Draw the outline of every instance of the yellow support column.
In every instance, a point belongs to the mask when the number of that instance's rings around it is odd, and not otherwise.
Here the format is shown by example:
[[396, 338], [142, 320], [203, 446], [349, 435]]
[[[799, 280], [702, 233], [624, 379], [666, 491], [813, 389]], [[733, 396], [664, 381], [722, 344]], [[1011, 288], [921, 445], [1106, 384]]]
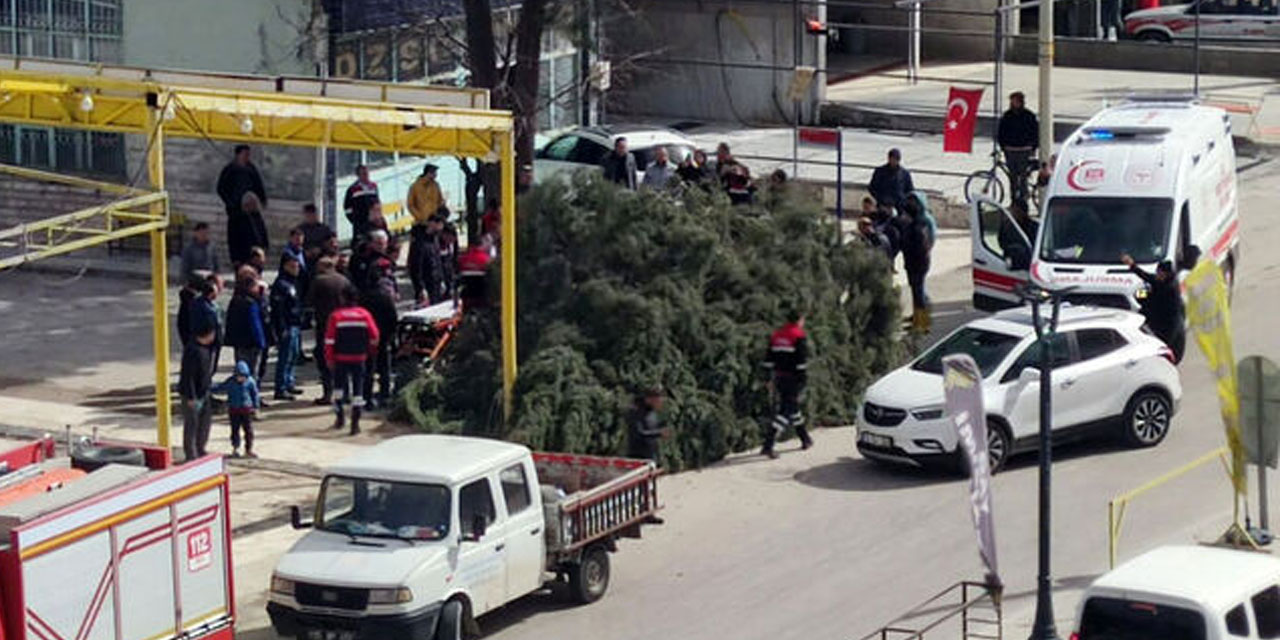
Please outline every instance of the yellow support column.
[[[167, 257], [165, 228], [159, 228], [150, 232], [151, 273], [153, 314], [153, 346], [155, 357], [155, 389], [157, 444], [166, 448], [170, 448], [171, 397], [169, 383], [170, 374], [169, 349], [169, 331], [167, 307]], [[162, 114], [159, 108], [150, 108], [149, 113], [150, 130], [147, 155], [147, 166], [150, 185], [156, 191], [164, 191], [164, 143]], [[151, 205], [153, 214], [167, 216], [167, 199]]]
[[501, 308], [503, 396], [504, 419], [510, 420], [513, 410], [513, 394], [517, 371], [516, 315], [516, 263], [515, 164], [513, 131], [509, 130], [500, 134], [501, 200]]

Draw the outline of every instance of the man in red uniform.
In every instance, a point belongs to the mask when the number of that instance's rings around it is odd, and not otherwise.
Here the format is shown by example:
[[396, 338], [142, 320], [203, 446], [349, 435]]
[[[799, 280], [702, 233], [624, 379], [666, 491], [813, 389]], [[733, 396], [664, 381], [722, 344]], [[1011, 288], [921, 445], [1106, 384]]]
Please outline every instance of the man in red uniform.
[[459, 259], [459, 272], [461, 283], [461, 295], [464, 310], [487, 306], [488, 299], [487, 280], [487, 272], [491, 260], [490, 253], [491, 249], [489, 239], [487, 235], [478, 243], [472, 244], [468, 249]]
[[800, 398], [806, 382], [808, 347], [803, 314], [797, 310], [787, 310], [788, 322], [771, 335], [764, 365], [772, 373], [771, 388], [778, 396], [777, 409], [771, 425], [766, 431], [762, 454], [777, 459], [774, 447], [777, 438], [789, 426], [793, 427], [801, 441], [802, 449], [809, 449], [813, 444], [805, 426], [805, 420], [801, 409]]
[[359, 421], [363, 407], [364, 377], [369, 356], [376, 352], [380, 337], [376, 322], [369, 312], [358, 305], [359, 293], [354, 286], [349, 285], [341, 292], [339, 308], [330, 315], [325, 333], [325, 360], [332, 369], [335, 394], [334, 406], [337, 417], [334, 426], [335, 430], [344, 427], [344, 403], [352, 403], [350, 434], [355, 435], [360, 432]]

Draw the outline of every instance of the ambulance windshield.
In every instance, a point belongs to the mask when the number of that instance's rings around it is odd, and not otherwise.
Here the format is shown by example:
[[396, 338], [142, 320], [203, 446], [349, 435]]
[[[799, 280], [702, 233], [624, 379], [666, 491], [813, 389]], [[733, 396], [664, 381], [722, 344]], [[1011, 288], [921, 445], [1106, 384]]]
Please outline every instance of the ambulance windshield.
[[1061, 197], [1052, 199], [1044, 215], [1040, 259], [1050, 262], [1101, 264], [1121, 264], [1121, 255], [1128, 254], [1139, 263], [1157, 262], [1167, 257], [1173, 205], [1170, 199], [1115, 197]]

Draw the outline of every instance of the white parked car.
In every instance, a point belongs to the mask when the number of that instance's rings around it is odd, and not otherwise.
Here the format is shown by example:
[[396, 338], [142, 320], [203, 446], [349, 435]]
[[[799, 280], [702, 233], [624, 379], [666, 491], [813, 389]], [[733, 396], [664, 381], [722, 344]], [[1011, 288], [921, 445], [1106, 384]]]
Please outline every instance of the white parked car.
[[635, 158], [638, 172], [637, 184], [643, 176], [643, 172], [652, 160], [657, 147], [666, 147], [671, 165], [677, 166], [698, 147], [693, 141], [679, 132], [668, 128], [647, 126], [608, 125], [603, 127], [581, 127], [556, 137], [536, 152], [534, 163], [534, 182], [542, 182], [553, 176], [583, 169], [602, 171], [602, 162], [612, 150], [618, 137], [627, 137], [629, 151]]
[[1173, 640], [1258, 640], [1280, 636], [1280, 560], [1267, 553], [1201, 546], [1169, 546], [1155, 549], [1123, 564], [1099, 578], [1086, 590], [1078, 609], [1075, 640], [1148, 639]]
[[[1280, 37], [1280, 6], [1273, 0], [1210, 0], [1199, 3], [1200, 37], [1205, 40], [1260, 41]], [[1136, 11], [1126, 15], [1124, 20], [1125, 30], [1128, 35], [1139, 40], [1169, 42], [1173, 40], [1194, 39], [1197, 19], [1196, 2], [1169, 5]]]
[[[971, 354], [981, 371], [992, 470], [998, 470], [1011, 455], [1036, 448], [1039, 425], [1039, 353], [1029, 308], [1017, 308], [974, 321], [954, 331], [915, 360], [883, 377], [868, 389], [857, 420], [857, 447], [862, 455], [873, 460], [921, 465], [933, 462], [960, 464], [956, 434], [945, 413], [941, 358], [954, 353]], [[1064, 305], [1053, 341], [1052, 404], [1055, 441], [1100, 432], [1118, 435], [1135, 448], [1158, 445], [1166, 435], [1183, 392], [1171, 350], [1143, 329], [1143, 317], [1126, 310]]]

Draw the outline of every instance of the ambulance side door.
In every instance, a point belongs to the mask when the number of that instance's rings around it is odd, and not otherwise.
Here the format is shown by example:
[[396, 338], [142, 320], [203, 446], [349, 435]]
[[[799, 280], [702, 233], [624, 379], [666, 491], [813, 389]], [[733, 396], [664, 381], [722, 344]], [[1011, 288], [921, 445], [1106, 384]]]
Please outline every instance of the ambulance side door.
[[[1026, 236], [1005, 208], [993, 201], [980, 198], [972, 203], [970, 209], [970, 223], [972, 250], [973, 303], [975, 308], [986, 311], [994, 311], [1020, 305], [1021, 301], [1016, 289], [1027, 283], [1029, 278], [1027, 265], [1032, 255], [1033, 241]], [[1001, 242], [1001, 226], [1005, 226], [1005, 243]]]

